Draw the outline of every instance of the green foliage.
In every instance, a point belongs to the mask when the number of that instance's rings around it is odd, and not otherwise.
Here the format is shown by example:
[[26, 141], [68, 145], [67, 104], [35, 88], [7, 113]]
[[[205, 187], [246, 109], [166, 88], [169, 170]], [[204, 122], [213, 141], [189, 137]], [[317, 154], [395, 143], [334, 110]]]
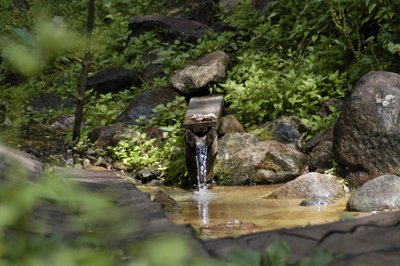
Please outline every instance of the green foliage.
[[98, 127], [108, 125], [114, 122], [123, 109], [134, 97], [140, 91], [134, 92], [128, 89], [117, 93], [98, 94], [94, 94], [92, 90], [87, 91], [88, 102], [85, 106], [84, 112], [86, 117], [85, 124], [85, 129], [88, 130]]
[[42, 72], [48, 62], [61, 53], [76, 49], [81, 46], [82, 42], [77, 34], [67, 29], [66, 25], [59, 21], [39, 20], [34, 27], [32, 34], [23, 28], [12, 28], [11, 31], [14, 37], [14, 40], [10, 40], [3, 49], [1, 55], [14, 69], [23, 75], [28, 76], [35, 76]]
[[[153, 114], [148, 123], [139, 126], [133, 127], [133, 131], [138, 134], [128, 136], [125, 140], [120, 141], [118, 145], [112, 149], [113, 156], [134, 171], [138, 171], [148, 167], [155, 167], [161, 171], [166, 182], [170, 184], [181, 185], [185, 184], [185, 159], [182, 132], [181, 126], [184, 115], [186, 111], [186, 103], [183, 97], [179, 97], [165, 105], [162, 104], [157, 106], [153, 109]], [[162, 130], [162, 135], [160, 140], [157, 136], [149, 136], [149, 129]]]
[[239, 119], [248, 126], [275, 118], [284, 114], [295, 114], [304, 120], [311, 129], [311, 134], [330, 125], [335, 121], [338, 113], [326, 118], [318, 116], [318, 109], [326, 101], [333, 98], [342, 99], [350, 92], [351, 85], [362, 75], [371, 70], [386, 70], [396, 72], [399, 66], [397, 45], [399, 41], [399, 35], [394, 28], [393, 22], [399, 19], [393, 11], [399, 9], [399, 3], [391, 1], [355, 1], [337, 0], [328, 2], [324, 1], [288, 1], [270, 1], [264, 14], [259, 14], [246, 2], [234, 9], [233, 14], [229, 14], [223, 19], [243, 31], [245, 38], [251, 36], [250, 42], [241, 41], [234, 62], [234, 66], [225, 83], [221, 84], [220, 91], [225, 94], [225, 98], [238, 113]]
[[277, 241], [266, 248], [266, 260], [268, 264], [268, 265], [279, 266], [284, 266], [288, 264], [290, 249], [288, 245], [285, 242], [281, 241]]
[[[235, 250], [229, 253], [226, 265], [231, 266], [261, 266], [265, 265], [272, 266], [285, 266], [289, 265], [290, 251], [290, 247], [283, 241], [279, 240], [266, 247], [265, 254], [250, 250]], [[328, 265], [334, 261], [338, 257], [329, 252], [322, 250], [317, 250], [314, 254], [308, 257], [303, 258], [294, 265], [301, 266], [316, 266], [314, 265], [323, 266]]]

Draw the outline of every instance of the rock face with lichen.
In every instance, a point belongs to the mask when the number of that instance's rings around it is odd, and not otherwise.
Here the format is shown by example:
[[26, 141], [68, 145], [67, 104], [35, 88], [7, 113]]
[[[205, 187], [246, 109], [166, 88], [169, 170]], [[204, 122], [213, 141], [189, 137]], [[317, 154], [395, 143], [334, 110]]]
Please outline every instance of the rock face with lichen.
[[259, 141], [255, 136], [248, 133], [229, 133], [219, 139], [218, 153], [214, 169], [217, 181], [223, 184], [234, 185], [276, 183], [281, 183], [291, 180], [300, 175], [307, 162], [307, 156], [293, 147], [274, 140]]
[[368, 73], [359, 80], [343, 109], [334, 128], [333, 136], [333, 152], [336, 160], [350, 172], [348, 176], [349, 180], [356, 185], [361, 185], [367, 181], [386, 173], [396, 173], [400, 168], [400, 75], [390, 72], [377, 71]]

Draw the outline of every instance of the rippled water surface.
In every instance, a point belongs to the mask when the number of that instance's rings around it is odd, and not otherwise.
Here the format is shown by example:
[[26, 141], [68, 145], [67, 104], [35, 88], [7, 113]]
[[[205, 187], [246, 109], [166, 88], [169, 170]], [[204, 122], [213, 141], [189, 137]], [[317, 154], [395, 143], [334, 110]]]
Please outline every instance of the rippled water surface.
[[174, 189], [169, 189], [165, 191], [182, 205], [182, 211], [168, 214], [171, 220], [178, 224], [190, 224], [197, 229], [201, 238], [211, 238], [227, 236], [237, 236], [248, 233], [300, 226], [312, 225], [337, 221], [344, 218], [364, 216], [368, 214], [355, 213], [344, 211], [348, 196], [334, 200], [334, 204], [327, 206], [310, 206], [304, 207], [299, 205], [302, 199], [287, 199], [283, 200], [269, 199], [263, 198], [272, 192], [279, 185], [260, 185], [258, 186], [216, 186], [206, 192], [200, 193]]

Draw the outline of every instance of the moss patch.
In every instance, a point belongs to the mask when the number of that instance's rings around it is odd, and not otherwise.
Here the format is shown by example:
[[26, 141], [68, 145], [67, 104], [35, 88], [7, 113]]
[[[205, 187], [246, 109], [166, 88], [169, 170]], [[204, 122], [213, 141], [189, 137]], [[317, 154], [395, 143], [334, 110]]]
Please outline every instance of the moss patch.
[[277, 163], [275, 162], [275, 158], [270, 154], [267, 153], [264, 158], [263, 161], [258, 164], [257, 168], [259, 169], [263, 169], [270, 170], [274, 172], [278, 172], [286, 170], [285, 169]]

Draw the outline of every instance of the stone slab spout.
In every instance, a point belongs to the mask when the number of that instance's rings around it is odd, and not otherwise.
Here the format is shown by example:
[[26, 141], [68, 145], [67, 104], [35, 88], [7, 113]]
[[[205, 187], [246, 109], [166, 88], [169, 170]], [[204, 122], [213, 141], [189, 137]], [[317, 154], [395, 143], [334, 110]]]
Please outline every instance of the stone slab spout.
[[190, 99], [188, 109], [183, 121], [186, 158], [186, 166], [189, 174], [190, 184], [192, 186], [200, 188], [203, 186], [208, 186], [212, 183], [213, 177], [213, 166], [218, 150], [218, 129], [220, 122], [223, 109], [223, 96], [219, 95], [209, 95], [211, 96], [193, 97]]

